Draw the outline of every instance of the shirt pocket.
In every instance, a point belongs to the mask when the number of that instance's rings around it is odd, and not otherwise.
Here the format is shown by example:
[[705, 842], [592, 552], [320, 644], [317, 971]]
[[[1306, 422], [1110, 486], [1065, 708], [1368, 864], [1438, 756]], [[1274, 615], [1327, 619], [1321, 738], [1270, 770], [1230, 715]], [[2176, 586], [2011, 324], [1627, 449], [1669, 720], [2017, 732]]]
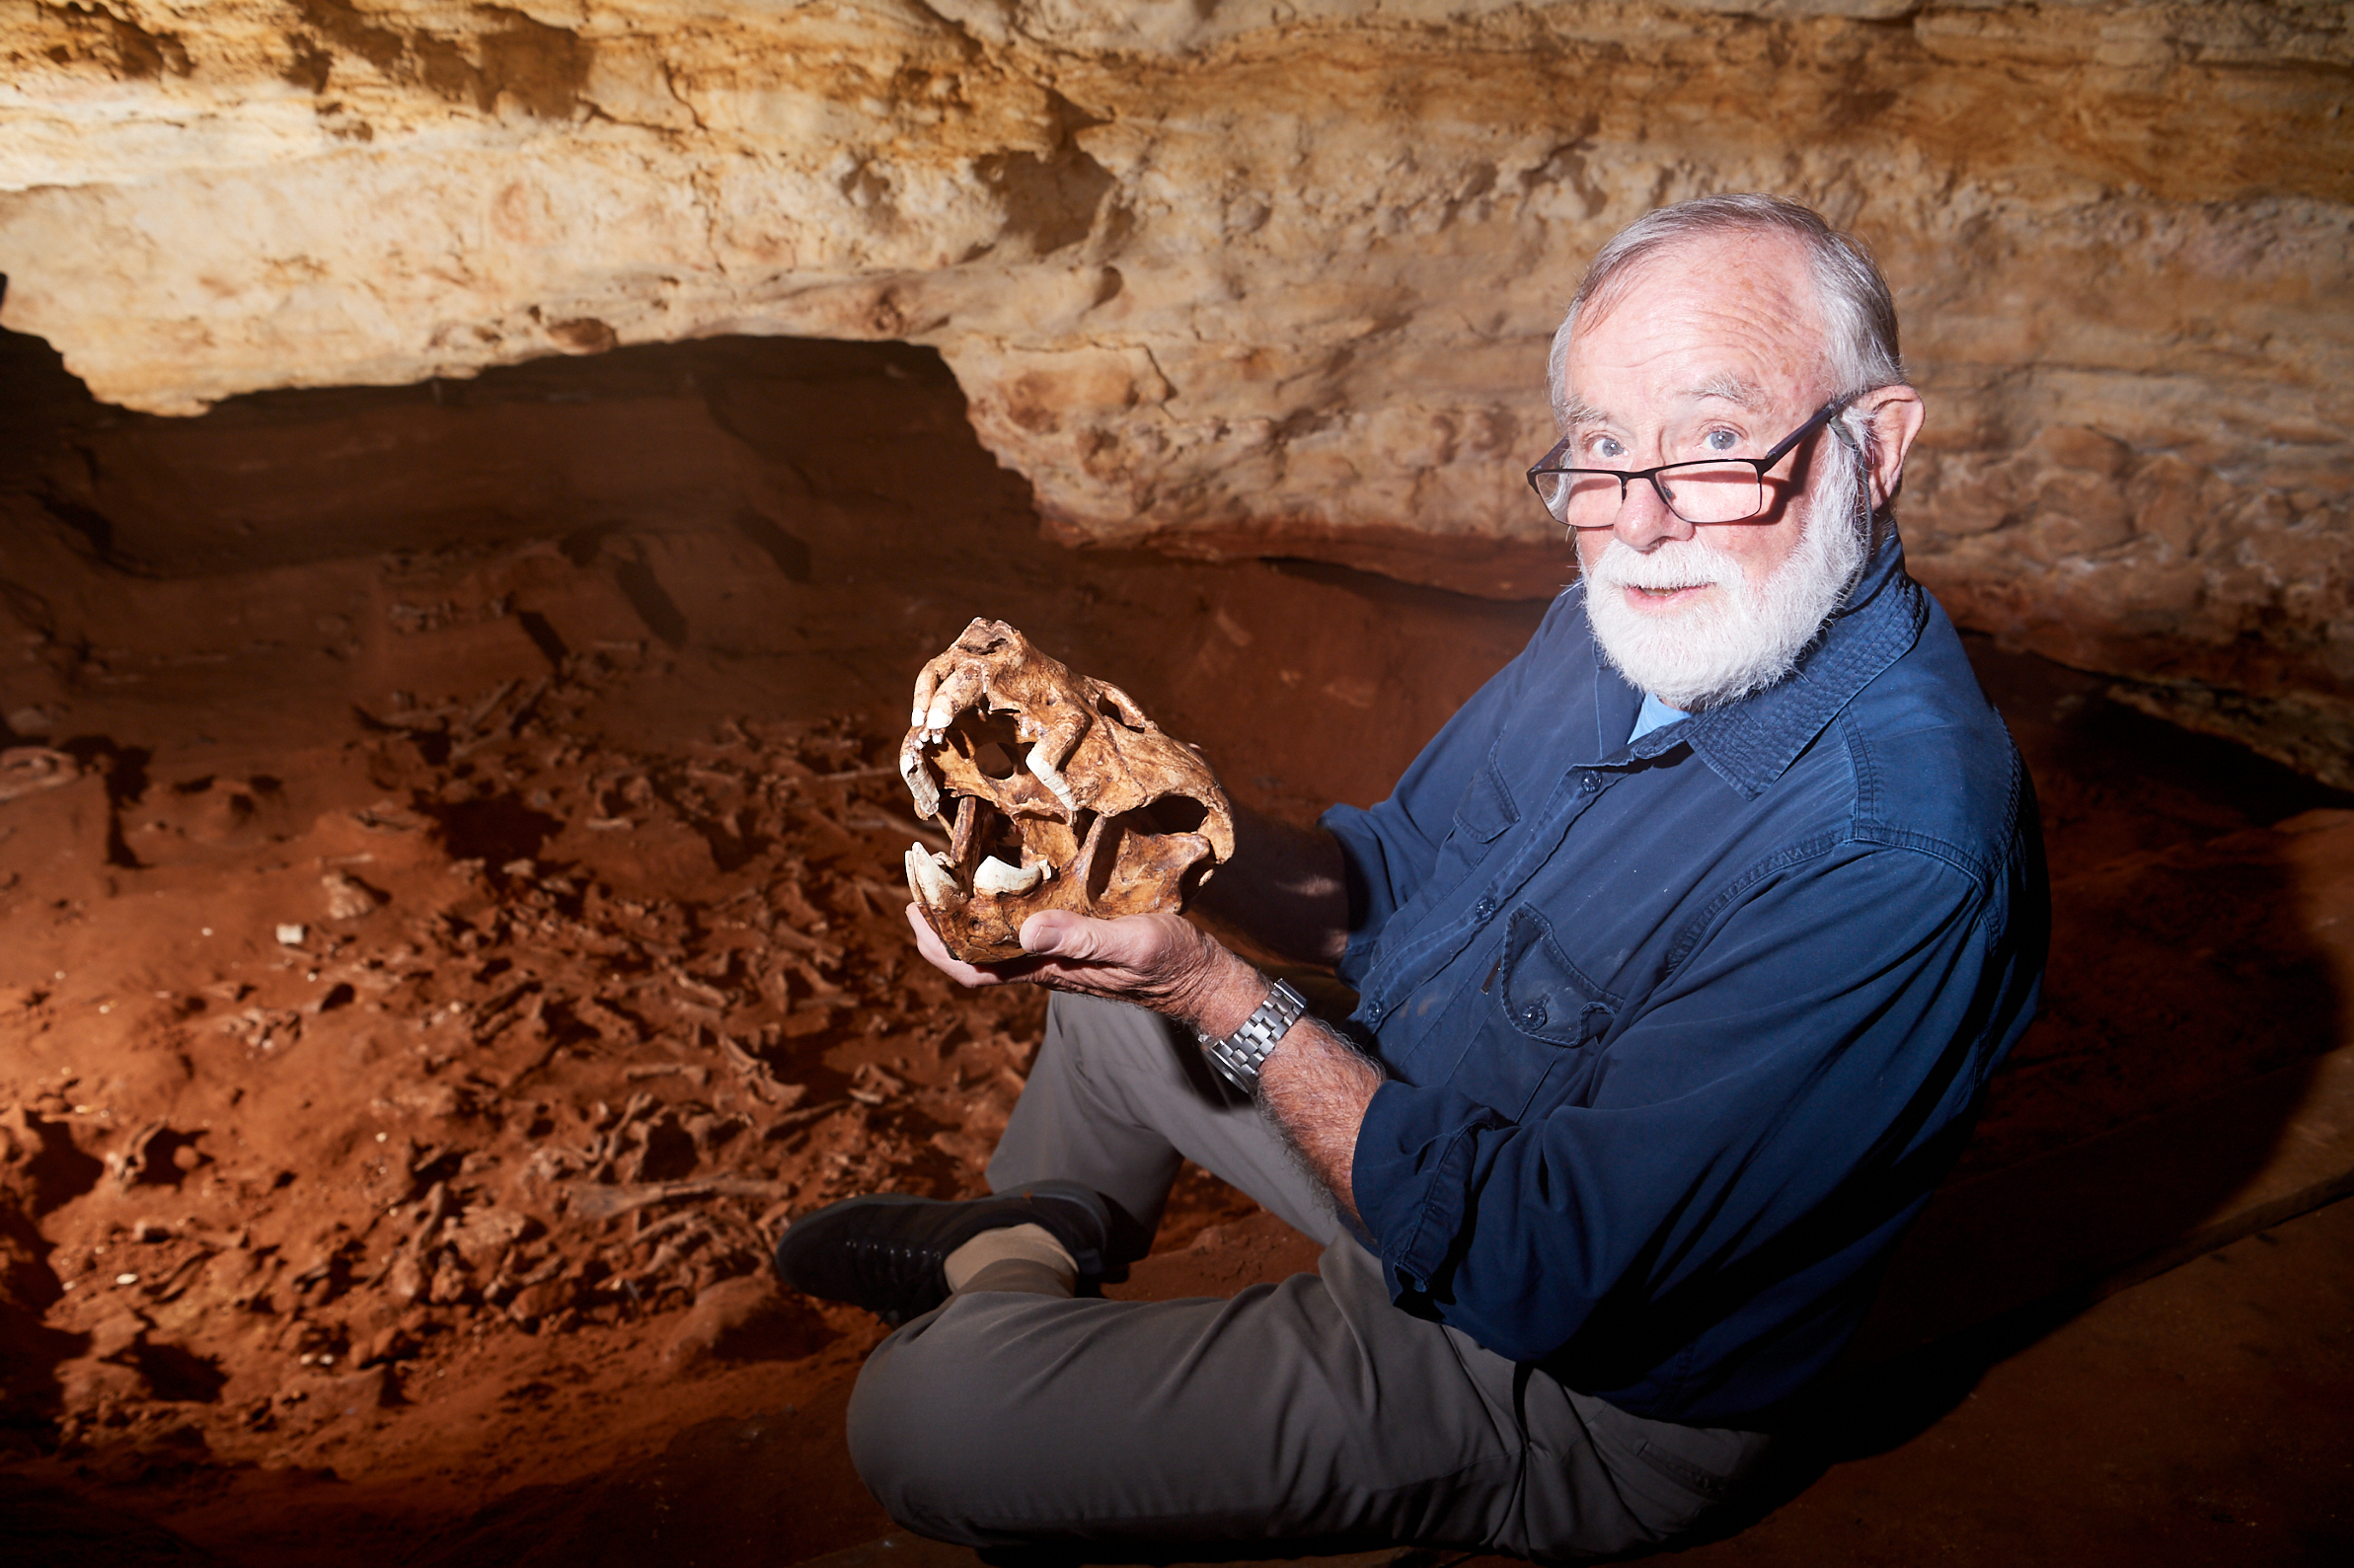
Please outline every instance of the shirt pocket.
[[1519, 1046], [1515, 1053], [1523, 1062], [1517, 1116], [1574, 1097], [1595, 1070], [1596, 1046], [1616, 1020], [1624, 999], [1592, 979], [1565, 954], [1549, 922], [1535, 909], [1523, 906], [1511, 916], [1497, 981], [1499, 1011]]
[[1446, 835], [1423, 881], [1398, 918], [1393, 917], [1371, 956], [1367, 974], [1379, 974], [1434, 923], [1456, 919], [1467, 912], [1469, 900], [1460, 894], [1466, 879], [1500, 850], [1499, 841], [1519, 820], [1519, 810], [1491, 749], [1487, 761], [1475, 773], [1457, 804]]
[[1481, 852], [1475, 847], [1490, 844], [1519, 819], [1518, 809], [1491, 750], [1486, 760], [1472, 780], [1456, 809], [1451, 839], [1460, 842], [1469, 857], [1476, 859]]

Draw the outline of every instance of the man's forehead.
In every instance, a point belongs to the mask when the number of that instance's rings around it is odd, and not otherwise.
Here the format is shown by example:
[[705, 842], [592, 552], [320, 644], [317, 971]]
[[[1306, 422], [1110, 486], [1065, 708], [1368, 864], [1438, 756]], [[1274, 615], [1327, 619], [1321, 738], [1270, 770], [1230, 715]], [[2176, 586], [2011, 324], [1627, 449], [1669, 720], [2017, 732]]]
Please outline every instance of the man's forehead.
[[[1776, 401], [1767, 388], [1755, 380], [1725, 370], [1694, 377], [1688, 384], [1671, 389], [1669, 396], [1688, 403], [1726, 403], [1754, 412], [1771, 412]], [[1610, 414], [1573, 394], [1564, 406], [1563, 414], [1573, 427], [1609, 423]]]
[[1669, 294], [1687, 290], [1741, 301], [1750, 308], [1765, 308], [1789, 321], [1810, 321], [1819, 313], [1815, 281], [1807, 251], [1794, 237], [1778, 232], [1737, 229], [1684, 236], [1630, 261], [1621, 276], [1591, 301], [1583, 320], [1600, 329], [1631, 296]]
[[1803, 252], [1780, 235], [1703, 235], [1641, 260], [1625, 280], [1583, 310], [1568, 347], [1565, 416], [1572, 425], [1605, 418], [1578, 371], [1641, 367], [1655, 394], [1693, 405], [1723, 404], [1758, 412], [1769, 410], [1796, 390], [1785, 383], [1809, 380], [1825, 368], [1822, 309]]

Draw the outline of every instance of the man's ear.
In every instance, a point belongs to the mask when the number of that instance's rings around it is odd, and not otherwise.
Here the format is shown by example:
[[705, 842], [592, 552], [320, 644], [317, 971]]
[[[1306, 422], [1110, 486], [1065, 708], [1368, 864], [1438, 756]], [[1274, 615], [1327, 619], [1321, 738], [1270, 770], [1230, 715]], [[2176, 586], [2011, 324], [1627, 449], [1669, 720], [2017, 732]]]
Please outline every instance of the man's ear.
[[1882, 509], [1899, 485], [1907, 454], [1925, 421], [1925, 407], [1916, 389], [1901, 384], [1877, 389], [1858, 400], [1857, 410], [1872, 430], [1871, 506], [1875, 514]]

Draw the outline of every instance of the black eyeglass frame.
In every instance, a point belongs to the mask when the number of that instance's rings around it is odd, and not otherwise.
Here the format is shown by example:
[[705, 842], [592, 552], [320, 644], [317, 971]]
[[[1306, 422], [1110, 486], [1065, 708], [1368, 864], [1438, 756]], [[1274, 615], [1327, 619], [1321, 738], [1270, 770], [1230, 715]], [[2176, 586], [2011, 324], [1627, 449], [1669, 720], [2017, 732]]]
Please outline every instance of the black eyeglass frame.
[[[1571, 530], [1597, 531], [1615, 526], [1616, 508], [1611, 522], [1579, 526], [1555, 513], [1539, 483], [1540, 475], [1591, 475], [1618, 480], [1620, 487], [1620, 508], [1625, 505], [1631, 482], [1649, 481], [1665, 508], [1679, 519], [1695, 526], [1743, 526], [1754, 522], [1770, 510], [1765, 501], [1765, 484], [1769, 470], [1864, 394], [1858, 392], [1835, 398], [1818, 409], [1805, 422], [1759, 459], [1726, 457], [1683, 461], [1634, 472], [1556, 465], [1575, 437], [1564, 437], [1527, 471], [1527, 481], [1550, 516]], [[1756, 510], [1739, 519], [1706, 520], [1687, 518], [1679, 511], [1659, 476], [1679, 469], [1721, 467], [1741, 463], [1757, 470], [1760, 502]]]

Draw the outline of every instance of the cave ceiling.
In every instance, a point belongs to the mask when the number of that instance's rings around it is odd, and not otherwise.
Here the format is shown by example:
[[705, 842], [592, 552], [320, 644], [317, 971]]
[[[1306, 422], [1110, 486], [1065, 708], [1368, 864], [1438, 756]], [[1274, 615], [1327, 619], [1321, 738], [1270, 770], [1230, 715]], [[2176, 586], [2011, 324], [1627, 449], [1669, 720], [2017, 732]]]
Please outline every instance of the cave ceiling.
[[1912, 565], [1964, 624], [2110, 677], [2142, 706], [2354, 784], [2354, 529], [2348, 529], [2354, 374], [2354, 32], [2340, 3], [1914, 3], [1910, 0], [1533, 4], [1041, 0], [385, 3], [381, 0], [37, 0], [0, 9], [0, 326], [47, 338], [99, 398], [138, 411], [185, 414], [256, 389], [412, 383], [538, 357], [727, 334], [913, 340], [939, 349], [962, 386], [981, 441], [1030, 484], [1050, 531], [1072, 542], [1321, 557], [1491, 596], [1539, 596], [1559, 584], [1563, 555], [1519, 475], [1553, 439], [1541, 387], [1545, 344], [1585, 256], [1654, 203], [1720, 189], [1771, 188], [1808, 200], [1870, 242], [1899, 292], [1908, 360], [1932, 410], [1902, 508]]

